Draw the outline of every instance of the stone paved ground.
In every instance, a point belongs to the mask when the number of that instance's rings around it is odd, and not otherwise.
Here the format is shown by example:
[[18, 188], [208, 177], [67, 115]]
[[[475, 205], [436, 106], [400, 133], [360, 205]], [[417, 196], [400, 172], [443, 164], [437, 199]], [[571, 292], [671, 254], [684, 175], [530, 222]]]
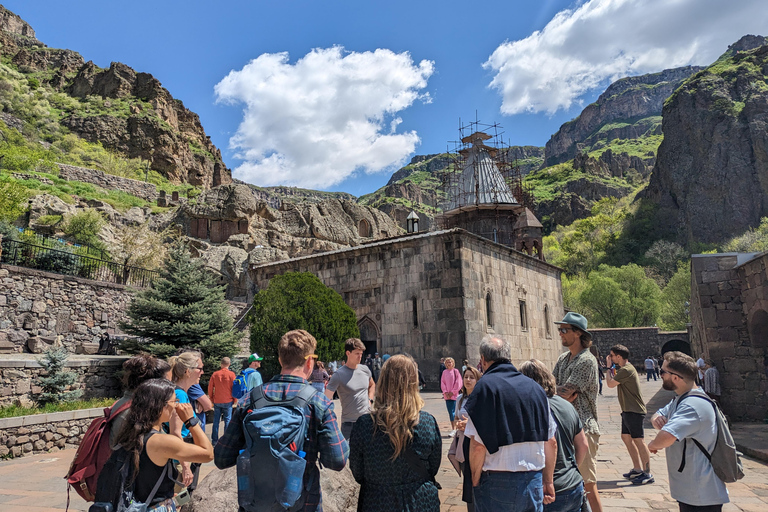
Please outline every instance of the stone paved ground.
[[[663, 454], [652, 456], [651, 465], [657, 483], [637, 487], [624, 480], [620, 475], [631, 467], [631, 461], [620, 439], [620, 412], [615, 391], [604, 387], [604, 396], [599, 397], [598, 405], [602, 434], [598, 460], [598, 472], [599, 486], [606, 512], [635, 511], [677, 510], [677, 506], [669, 496], [665, 459]], [[62, 512], [66, 506], [66, 488], [63, 477], [74, 454], [74, 449], [61, 452], [33, 456], [0, 462], [0, 512]], [[728, 486], [732, 502], [724, 507], [724, 511], [768, 512], [768, 465], [751, 458], [744, 458], [746, 477], [739, 482]], [[460, 479], [445, 457], [437, 478], [444, 489], [440, 492], [443, 512], [458, 512], [467, 510], [460, 497]], [[444, 404], [438, 393], [425, 393], [426, 410], [435, 415], [444, 433], [444, 455], [450, 444], [448, 433], [450, 428]], [[642, 389], [651, 412], [668, 402], [672, 395], [660, 389], [660, 381], [647, 383], [641, 379]], [[755, 424], [743, 428], [757, 437], [768, 438], [768, 426]], [[86, 504], [73, 492], [70, 510], [77, 511], [87, 510]], [[202, 466], [203, 476], [216, 469], [212, 463]], [[646, 437], [653, 438], [655, 432], [647, 422]]]

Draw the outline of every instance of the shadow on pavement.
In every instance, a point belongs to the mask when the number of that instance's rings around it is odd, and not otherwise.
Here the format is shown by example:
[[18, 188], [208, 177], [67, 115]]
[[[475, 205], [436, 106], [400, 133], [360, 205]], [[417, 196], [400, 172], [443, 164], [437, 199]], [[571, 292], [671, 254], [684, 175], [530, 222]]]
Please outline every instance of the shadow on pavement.
[[644, 422], [644, 428], [653, 429], [651, 422], [651, 418], [656, 411], [668, 404], [675, 396], [674, 391], [668, 391], [662, 388], [660, 388], [650, 400], [646, 404], [647, 413]]

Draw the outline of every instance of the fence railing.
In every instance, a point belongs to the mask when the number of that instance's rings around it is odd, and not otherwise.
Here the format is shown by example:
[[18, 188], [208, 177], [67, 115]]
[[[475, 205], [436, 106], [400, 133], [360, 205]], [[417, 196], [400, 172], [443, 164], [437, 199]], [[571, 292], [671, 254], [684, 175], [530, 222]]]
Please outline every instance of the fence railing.
[[[52, 245], [54, 249], [67, 250], [67, 247], [71, 247], [86, 252], [88, 256], [104, 259], [106, 254], [104, 250], [93, 247], [87, 244], [74, 243], [60, 238], [36, 232], [34, 230], [27, 228], [17, 228], [20, 234], [26, 237], [33, 237], [38, 240], [44, 242], [49, 242], [49, 245]], [[28, 243], [35, 243], [30, 241], [28, 239]]]
[[57, 250], [30, 243], [3, 239], [2, 244], [2, 252], [0, 259], [2, 263], [101, 281], [138, 287], [147, 287], [159, 276], [159, 272], [141, 268], [124, 265], [88, 256], [81, 255], [61, 250]]

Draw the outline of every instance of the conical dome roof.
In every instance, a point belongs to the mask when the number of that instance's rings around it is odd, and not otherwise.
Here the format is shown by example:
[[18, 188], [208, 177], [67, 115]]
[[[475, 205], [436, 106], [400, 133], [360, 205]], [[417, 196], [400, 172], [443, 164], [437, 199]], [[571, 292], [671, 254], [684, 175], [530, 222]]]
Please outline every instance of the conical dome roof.
[[493, 148], [484, 145], [481, 137], [477, 137], [472, 140], [473, 146], [467, 150], [464, 168], [456, 183], [451, 188], [447, 211], [462, 207], [475, 205], [510, 204], [516, 204], [517, 202], [503, 178], [490, 153]]

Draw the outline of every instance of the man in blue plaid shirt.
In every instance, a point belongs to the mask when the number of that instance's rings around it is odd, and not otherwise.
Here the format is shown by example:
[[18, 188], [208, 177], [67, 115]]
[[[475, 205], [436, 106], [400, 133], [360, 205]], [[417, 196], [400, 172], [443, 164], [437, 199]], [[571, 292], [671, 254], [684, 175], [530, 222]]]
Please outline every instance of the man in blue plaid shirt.
[[[316, 393], [310, 401], [307, 413], [308, 427], [308, 439], [304, 446], [307, 462], [304, 477], [304, 486], [310, 485], [303, 507], [304, 512], [322, 512], [322, 497], [319, 478], [318, 460], [323, 466], [336, 471], [342, 470], [348, 460], [349, 448], [339, 429], [332, 402], [322, 393]], [[282, 371], [263, 386], [266, 397], [278, 400], [286, 400], [296, 396], [304, 386], [309, 385], [307, 380], [312, 373], [317, 356], [315, 352], [317, 342], [311, 334], [303, 330], [296, 330], [286, 333], [281, 339], [277, 348]], [[243, 421], [248, 409], [247, 402], [234, 413], [231, 421], [224, 434], [219, 440], [214, 449], [214, 463], [220, 470], [236, 465], [239, 452], [247, 446], [243, 430]]]

